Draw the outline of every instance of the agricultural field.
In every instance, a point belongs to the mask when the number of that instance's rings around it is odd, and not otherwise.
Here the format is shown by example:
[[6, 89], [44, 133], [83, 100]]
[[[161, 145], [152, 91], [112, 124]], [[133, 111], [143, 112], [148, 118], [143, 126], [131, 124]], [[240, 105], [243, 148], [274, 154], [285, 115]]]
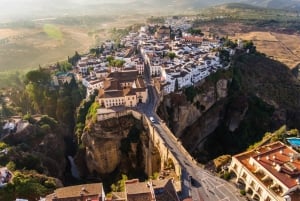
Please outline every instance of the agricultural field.
[[256, 46], [258, 51], [265, 53], [268, 56], [283, 63], [289, 67], [289, 68], [293, 68], [300, 63], [300, 47], [296, 44], [300, 44], [300, 36], [295, 34], [294, 35], [281, 33], [271, 32], [260, 32], [252, 31], [254, 32], [242, 33], [236, 33], [232, 38], [236, 39], [240, 38], [246, 40], [252, 40]]
[[76, 50], [80, 53], [86, 53], [93, 47], [100, 44], [111, 37], [111, 30], [114, 28], [124, 28], [136, 23], [144, 22], [146, 18], [141, 16], [120, 16], [114, 19], [102, 17], [90, 17], [72, 17], [49, 20], [43, 20], [43, 19], [32, 22], [27, 26], [16, 24], [5, 26], [0, 26], [0, 73], [7, 71], [18, 71], [27, 70], [38, 67], [39, 65], [43, 66], [48, 64], [55, 63], [62, 60], [66, 60], [68, 56], [72, 56]]
[[88, 35], [85, 30], [73, 27], [69, 28], [48, 24], [43, 25], [45, 26], [23, 29], [0, 29], [0, 71], [28, 69], [35, 68], [39, 65], [42, 65], [55, 62], [61, 60], [65, 60], [69, 54], [69, 56], [73, 55], [75, 51], [83, 52], [88, 50], [94, 43], [94, 38]]
[[199, 28], [207, 35], [217, 35], [221, 37], [228, 37], [234, 40], [240, 39], [245, 40], [252, 40], [257, 48], [257, 50], [265, 54], [270, 57], [283, 63], [292, 69], [300, 63], [300, 47], [296, 44], [300, 44], [300, 33], [281, 30], [276, 29], [271, 27], [258, 27], [251, 25], [246, 25], [240, 22], [230, 22], [226, 21], [224, 22], [209, 22], [198, 25], [198, 29]]
[[82, 54], [87, 53], [91, 48], [101, 44], [104, 41], [118, 35], [116, 32], [134, 24], [144, 23], [146, 21], [146, 17], [142, 15], [132, 15], [130, 16], [124, 16], [112, 17], [98, 16], [68, 17], [48, 19], [40, 19], [33, 21], [16, 22], [8, 24], [0, 24], [0, 75], [2, 78], [0, 81], [0, 88], [14, 85], [13, 80], [18, 77], [20, 77], [29, 70], [40, 67], [38, 65], [45, 66], [55, 63], [59, 61], [67, 60], [67, 56], [73, 56], [76, 51]]

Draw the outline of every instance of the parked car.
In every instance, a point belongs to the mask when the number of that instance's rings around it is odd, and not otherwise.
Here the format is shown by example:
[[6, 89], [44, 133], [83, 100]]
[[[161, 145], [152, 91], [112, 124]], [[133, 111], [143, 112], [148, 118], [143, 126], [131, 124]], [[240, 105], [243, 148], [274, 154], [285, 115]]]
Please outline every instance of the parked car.
[[149, 117], [149, 118], [152, 123], [155, 123], [155, 121], [154, 117], [150, 116], [152, 117]]

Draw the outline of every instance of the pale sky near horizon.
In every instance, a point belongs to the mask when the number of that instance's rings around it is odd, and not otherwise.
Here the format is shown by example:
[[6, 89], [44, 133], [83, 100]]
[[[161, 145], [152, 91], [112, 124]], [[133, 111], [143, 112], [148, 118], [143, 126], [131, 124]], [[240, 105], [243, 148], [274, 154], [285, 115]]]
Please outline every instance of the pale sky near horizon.
[[54, 15], [59, 14], [63, 14], [64, 10], [68, 10], [75, 13], [75, 11], [80, 12], [80, 8], [82, 5], [82, 8], [87, 7], [91, 5], [98, 5], [110, 3], [117, 4], [121, 4], [127, 2], [133, 2], [136, 0], [79, 0], [0, 0], [0, 24], [2, 19], [9, 18], [14, 18], [16, 17], [21, 18], [22, 16], [26, 17], [30, 17], [30, 15], [43, 16], [50, 16], [52, 11]]

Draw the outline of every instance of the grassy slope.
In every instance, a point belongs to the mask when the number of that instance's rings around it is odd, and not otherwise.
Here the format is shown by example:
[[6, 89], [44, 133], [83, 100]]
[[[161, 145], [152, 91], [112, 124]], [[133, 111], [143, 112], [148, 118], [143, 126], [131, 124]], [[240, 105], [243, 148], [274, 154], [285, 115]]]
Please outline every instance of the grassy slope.
[[268, 102], [272, 103], [274, 102], [278, 105], [282, 107], [287, 107], [292, 108], [299, 109], [300, 104], [300, 84], [298, 80], [294, 77], [289, 69], [284, 65], [278, 61], [272, 60], [259, 54], [245, 54], [236, 58], [234, 65], [238, 73], [241, 77], [240, 82], [241, 90], [247, 93], [257, 95]]

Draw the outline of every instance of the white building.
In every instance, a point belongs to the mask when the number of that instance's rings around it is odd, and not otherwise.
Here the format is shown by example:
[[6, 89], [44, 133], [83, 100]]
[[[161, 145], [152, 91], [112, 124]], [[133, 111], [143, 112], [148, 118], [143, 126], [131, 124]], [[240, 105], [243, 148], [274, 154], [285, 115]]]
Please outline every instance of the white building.
[[293, 149], [280, 142], [277, 142], [270, 144], [233, 156], [229, 169], [232, 172], [236, 175], [236, 182], [240, 184], [251, 196], [254, 200], [265, 201], [298, 201], [300, 198], [300, 155]]

